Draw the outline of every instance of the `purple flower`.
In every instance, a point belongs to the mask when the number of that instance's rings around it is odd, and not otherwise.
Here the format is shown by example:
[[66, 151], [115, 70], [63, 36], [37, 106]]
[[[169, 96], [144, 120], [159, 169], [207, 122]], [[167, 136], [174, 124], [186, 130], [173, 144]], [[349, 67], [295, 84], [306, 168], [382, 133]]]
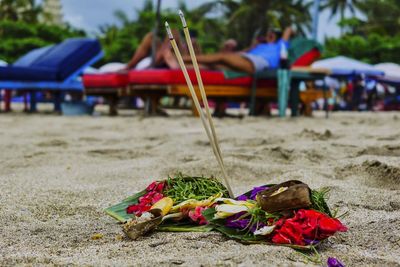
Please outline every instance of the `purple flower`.
[[241, 212], [234, 215], [227, 218], [226, 217], [225, 225], [226, 227], [238, 229], [242, 230], [247, 227], [250, 221], [250, 219], [238, 219], [242, 216], [247, 212]]
[[268, 187], [262, 186], [258, 187], [254, 187], [251, 193], [250, 198], [251, 200], [255, 200], [257, 195], [257, 193], [258, 193], [267, 189], [268, 189]]
[[237, 199], [237, 200], [241, 201], [245, 201], [249, 199], [248, 198], [247, 196], [243, 194], [243, 195], [238, 196]]
[[255, 200], [258, 192], [263, 191], [268, 189], [268, 187], [262, 186], [258, 187], [254, 187], [251, 192], [249, 197], [244, 194], [237, 197], [236, 199], [240, 201], [245, 201], [249, 199], [251, 200]]
[[327, 261], [327, 266], [330, 267], [345, 267], [343, 263], [340, 262], [340, 261], [333, 257], [329, 257]]
[[308, 245], [315, 245], [319, 243], [319, 241], [318, 240], [314, 240], [304, 239], [304, 240], [307, 246]]
[[[250, 218], [240, 219], [246, 212], [241, 212], [226, 218], [225, 225], [227, 227], [236, 229], [243, 230], [247, 227], [248, 227], [250, 222]], [[254, 233], [257, 230], [267, 225], [259, 221], [258, 225], [257, 223], [256, 223], [251, 226], [250, 231], [250, 232]]]

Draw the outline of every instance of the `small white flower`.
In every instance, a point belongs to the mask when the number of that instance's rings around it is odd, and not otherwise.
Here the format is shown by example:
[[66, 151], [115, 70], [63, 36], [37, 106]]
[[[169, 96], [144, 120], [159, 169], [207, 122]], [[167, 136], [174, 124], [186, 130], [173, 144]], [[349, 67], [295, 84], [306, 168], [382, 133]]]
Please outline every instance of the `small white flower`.
[[275, 228], [275, 225], [271, 226], [265, 226], [259, 229], [254, 232], [254, 235], [268, 235], [272, 233]]

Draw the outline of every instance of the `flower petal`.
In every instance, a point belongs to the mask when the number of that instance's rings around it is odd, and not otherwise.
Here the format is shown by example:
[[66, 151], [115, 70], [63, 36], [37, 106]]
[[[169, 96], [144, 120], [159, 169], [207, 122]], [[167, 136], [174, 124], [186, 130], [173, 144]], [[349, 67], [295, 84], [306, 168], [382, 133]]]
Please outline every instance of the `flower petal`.
[[265, 235], [263, 236], [271, 234], [275, 228], [274, 224], [273, 226], [265, 226], [259, 229], [254, 232], [254, 235]]

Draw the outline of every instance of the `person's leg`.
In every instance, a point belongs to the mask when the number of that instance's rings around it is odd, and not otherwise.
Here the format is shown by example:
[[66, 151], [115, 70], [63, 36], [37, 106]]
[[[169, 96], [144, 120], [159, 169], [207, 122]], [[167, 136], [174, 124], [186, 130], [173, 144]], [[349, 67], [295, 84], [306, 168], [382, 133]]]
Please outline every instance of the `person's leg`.
[[[220, 64], [225, 65], [230, 68], [241, 71], [251, 74], [255, 71], [253, 64], [239, 53], [216, 53], [218, 54], [201, 55], [197, 56], [197, 60], [200, 64], [209, 65], [213, 65]], [[183, 59], [186, 62], [191, 62], [190, 56], [184, 56]]]
[[129, 69], [134, 68], [137, 64], [139, 61], [148, 56], [150, 52], [152, 47], [153, 33], [151, 32], [147, 34], [146, 34], [144, 38], [142, 40], [139, 46], [136, 50], [132, 58], [128, 63], [126, 68]]
[[[167, 36], [162, 43], [156, 54], [155, 66], [159, 66], [165, 64], [171, 69], [175, 69], [179, 68], [179, 65], [173, 52], [172, 53], [172, 48], [168, 36]], [[182, 49], [182, 44], [179, 33], [177, 30], [172, 30], [172, 32], [175, 38], [175, 40], [181, 53], [183, 53], [184, 49]]]

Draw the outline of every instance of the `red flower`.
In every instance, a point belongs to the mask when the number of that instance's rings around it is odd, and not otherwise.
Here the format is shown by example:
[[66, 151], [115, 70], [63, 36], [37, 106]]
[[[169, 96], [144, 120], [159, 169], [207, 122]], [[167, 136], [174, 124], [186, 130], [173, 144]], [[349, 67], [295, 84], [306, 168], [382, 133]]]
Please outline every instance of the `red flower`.
[[326, 238], [334, 234], [335, 234], [336, 231], [344, 232], [348, 230], [347, 227], [342, 224], [339, 220], [327, 217], [322, 217], [319, 222], [320, 234], [320, 238]]
[[294, 217], [289, 219], [280, 219], [276, 224], [276, 229], [272, 238], [272, 242], [282, 244], [287, 244], [306, 245], [306, 241], [321, 240], [333, 235], [338, 231], [342, 232], [347, 231], [347, 228], [338, 220], [321, 213], [314, 210], [307, 210], [301, 209], [296, 212]]
[[129, 215], [133, 213], [137, 216], [141, 216], [143, 212], [150, 210], [151, 206], [160, 200], [164, 197], [162, 193], [164, 186], [164, 182], [157, 182], [155, 181], [150, 184], [146, 189], [147, 193], [141, 197], [139, 199], [137, 204], [131, 205], [127, 207], [126, 211]]
[[151, 183], [146, 189], [146, 191], [150, 192], [151, 191], [155, 191], [161, 193], [163, 190], [164, 186], [164, 182], [159, 182], [155, 181]]
[[294, 244], [303, 245], [305, 244], [303, 236], [302, 237], [301, 225], [292, 218], [293, 219], [286, 219], [279, 230], [275, 232], [278, 234], [273, 236], [272, 240], [274, 243], [287, 244]]
[[152, 197], [151, 203], [154, 204], [160, 200], [164, 197], [163, 194], [159, 193], [155, 193]]

